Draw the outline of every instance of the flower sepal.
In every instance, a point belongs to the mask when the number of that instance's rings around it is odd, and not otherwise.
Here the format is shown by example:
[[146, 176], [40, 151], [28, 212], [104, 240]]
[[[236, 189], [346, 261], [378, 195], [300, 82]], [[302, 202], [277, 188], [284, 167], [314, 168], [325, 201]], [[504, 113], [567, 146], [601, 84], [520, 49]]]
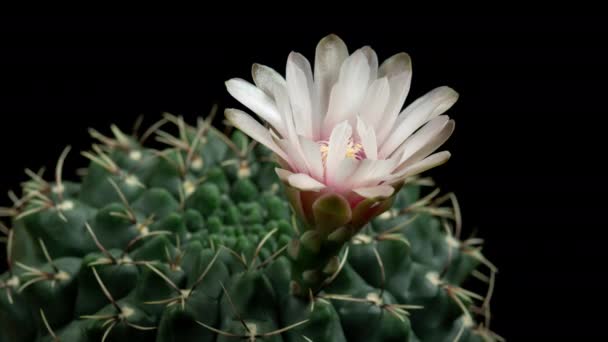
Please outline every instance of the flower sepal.
[[287, 197], [295, 213], [305, 226], [303, 230], [317, 230], [323, 237], [327, 237], [339, 228], [346, 227], [351, 234], [353, 236], [375, 217], [381, 214], [390, 208], [401, 185], [395, 186], [395, 190], [390, 196], [386, 197], [380, 196], [372, 198], [365, 198], [352, 192], [345, 196], [339, 193], [330, 191], [309, 191], [301, 190], [291, 186], [287, 183], [283, 183]]
[[364, 198], [353, 192], [345, 196], [340, 193], [327, 190], [317, 191], [309, 191], [298, 189], [284, 182], [284, 187], [289, 201], [296, 215], [302, 224], [299, 236], [293, 239], [288, 247], [288, 254], [294, 265], [295, 274], [293, 279], [292, 290], [296, 295], [307, 296], [310, 292], [315, 293], [320, 292], [333, 273], [328, 271], [334, 269], [332, 265], [336, 264], [337, 258], [344, 245], [375, 217], [390, 209], [394, 201], [397, 190], [387, 197]]

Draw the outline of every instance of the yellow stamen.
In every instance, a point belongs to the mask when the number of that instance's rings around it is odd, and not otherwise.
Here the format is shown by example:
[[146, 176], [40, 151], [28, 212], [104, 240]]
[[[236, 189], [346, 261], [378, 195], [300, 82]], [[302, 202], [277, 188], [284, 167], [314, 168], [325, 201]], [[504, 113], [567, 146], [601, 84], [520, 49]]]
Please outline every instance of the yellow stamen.
[[[345, 154], [346, 158], [357, 159], [361, 159], [363, 151], [363, 147], [360, 143], [355, 143], [351, 140], [348, 144]], [[320, 142], [320, 150], [323, 162], [327, 161], [326, 160], [328, 155], [329, 147], [327, 142]]]
[[352, 158], [353, 159], [357, 159], [358, 154], [361, 152], [362, 152], [362, 145], [357, 143], [358, 144], [349, 143], [349, 145], [346, 151], [346, 157]]

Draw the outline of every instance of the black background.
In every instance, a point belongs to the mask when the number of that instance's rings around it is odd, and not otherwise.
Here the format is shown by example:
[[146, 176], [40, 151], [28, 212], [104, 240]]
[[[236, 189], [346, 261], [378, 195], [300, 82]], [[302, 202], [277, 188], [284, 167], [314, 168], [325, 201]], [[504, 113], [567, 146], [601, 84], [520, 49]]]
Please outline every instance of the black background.
[[[341, 35], [351, 50], [369, 44], [377, 51], [381, 60], [404, 50], [412, 56], [414, 75], [408, 102], [434, 87], [447, 84], [460, 92], [460, 101], [449, 111], [458, 125], [447, 147], [453, 154], [449, 163], [431, 173], [444, 191], [455, 191], [459, 198], [467, 231], [478, 229], [478, 235], [486, 239], [485, 253], [500, 269], [493, 305], [493, 330], [513, 341], [568, 336], [587, 341], [602, 325], [601, 303], [605, 301], [604, 265], [606, 217], [602, 200], [606, 194], [603, 138], [606, 133], [606, 32], [601, 31], [604, 18], [578, 17], [421, 17], [417, 16], [331, 17], [237, 17], [220, 15], [203, 17], [14, 17], [2, 19], [0, 35], [0, 194], [24, 180], [23, 168], [53, 167], [63, 147], [69, 143], [77, 150], [89, 149], [88, 126], [107, 132], [111, 122], [128, 129], [139, 114], [145, 114], [148, 125], [159, 118], [162, 111], [184, 115], [190, 122], [207, 113], [213, 102], [223, 107], [239, 105], [226, 94], [223, 82], [232, 77], [250, 78], [250, 67], [253, 61], [268, 65], [283, 73], [287, 54], [294, 49], [312, 59], [317, 41], [329, 32]], [[67, 160], [66, 177], [76, 177], [71, 171], [85, 163], [74, 151]]]

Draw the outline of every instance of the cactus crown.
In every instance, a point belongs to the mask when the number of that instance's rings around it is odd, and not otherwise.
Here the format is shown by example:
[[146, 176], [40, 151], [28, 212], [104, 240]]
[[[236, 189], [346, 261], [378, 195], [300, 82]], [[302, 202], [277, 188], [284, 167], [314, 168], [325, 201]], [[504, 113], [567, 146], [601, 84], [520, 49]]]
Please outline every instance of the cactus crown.
[[[0, 341], [226, 341], [239, 340], [256, 341], [493, 341], [501, 338], [489, 330], [489, 304], [496, 268], [481, 255], [480, 238], [460, 239], [462, 221], [454, 195], [439, 196], [439, 190], [420, 192], [434, 184], [429, 178], [410, 178], [391, 202], [392, 207], [366, 225], [324, 263], [320, 273], [309, 272], [293, 259], [317, 260], [320, 243], [291, 212], [269, 151], [235, 130], [229, 137], [211, 125], [212, 115], [191, 127], [180, 117], [167, 115], [143, 134], [128, 135], [112, 125], [112, 137], [90, 130], [95, 142], [91, 151], [81, 153], [91, 161], [80, 183], [62, 180], [63, 163], [70, 149], [60, 155], [52, 182], [44, 179], [42, 172], [26, 171], [30, 179], [23, 183], [21, 198], [11, 192], [12, 206], [0, 209], [0, 213], [11, 220], [0, 227], [7, 245], [8, 271], [0, 276]], [[488, 292], [481, 295], [464, 289], [461, 284], [471, 275], [488, 284]], [[296, 295], [298, 282], [319, 284], [318, 288]], [[158, 150], [142, 145], [151, 137], [168, 147]], [[338, 229], [332, 238], [340, 240]]]

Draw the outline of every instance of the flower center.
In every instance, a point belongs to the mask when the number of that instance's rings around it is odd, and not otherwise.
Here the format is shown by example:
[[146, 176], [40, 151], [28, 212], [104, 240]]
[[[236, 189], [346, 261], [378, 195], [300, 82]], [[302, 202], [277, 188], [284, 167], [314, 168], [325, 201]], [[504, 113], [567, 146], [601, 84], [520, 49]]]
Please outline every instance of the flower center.
[[[353, 159], [360, 160], [364, 158], [364, 152], [363, 147], [360, 143], [356, 143], [351, 139], [350, 139], [347, 146], [345, 153], [345, 157]], [[329, 150], [328, 141], [319, 141], [320, 149], [323, 162], [325, 164], [328, 154]]]

